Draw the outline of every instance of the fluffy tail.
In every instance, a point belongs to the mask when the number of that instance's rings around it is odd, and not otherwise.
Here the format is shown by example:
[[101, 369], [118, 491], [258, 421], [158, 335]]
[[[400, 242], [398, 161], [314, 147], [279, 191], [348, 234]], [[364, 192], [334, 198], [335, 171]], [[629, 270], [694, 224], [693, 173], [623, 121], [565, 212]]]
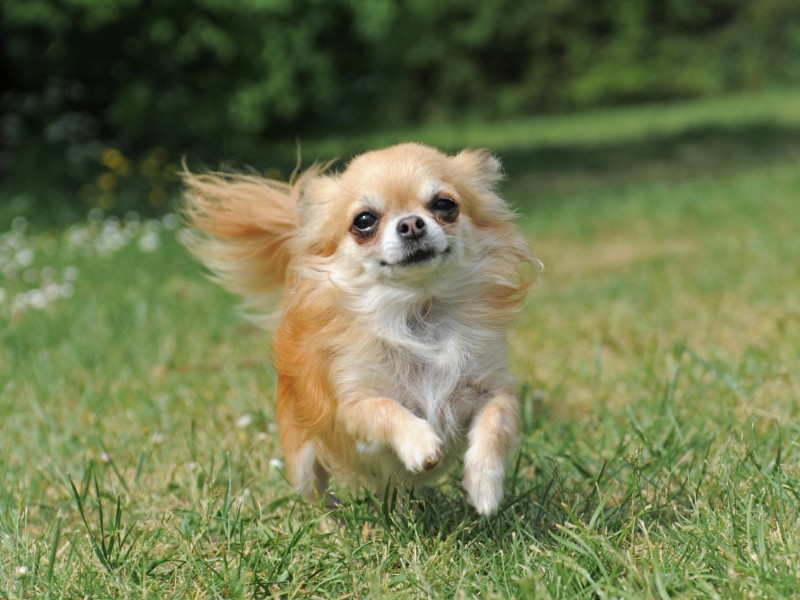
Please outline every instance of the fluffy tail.
[[265, 315], [273, 304], [275, 292], [286, 284], [291, 257], [291, 240], [298, 226], [296, 207], [299, 185], [280, 182], [252, 175], [220, 173], [194, 174], [184, 168], [183, 177], [185, 185], [183, 215], [191, 232], [187, 240], [187, 246], [213, 273], [216, 280], [228, 289], [244, 298], [246, 307], [254, 310], [257, 316]]

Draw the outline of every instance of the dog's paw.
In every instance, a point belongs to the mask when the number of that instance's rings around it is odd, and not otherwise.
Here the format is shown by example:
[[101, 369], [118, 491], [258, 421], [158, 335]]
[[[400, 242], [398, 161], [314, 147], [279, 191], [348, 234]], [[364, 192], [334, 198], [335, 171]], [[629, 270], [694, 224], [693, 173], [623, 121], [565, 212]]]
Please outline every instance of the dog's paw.
[[479, 457], [474, 453], [468, 451], [465, 457], [464, 472], [462, 484], [469, 502], [480, 515], [493, 515], [498, 509], [503, 496], [504, 468], [502, 460]]
[[412, 430], [405, 432], [403, 438], [396, 448], [397, 454], [407, 470], [412, 473], [418, 473], [434, 469], [439, 463], [443, 457], [444, 451], [444, 444], [429, 424], [422, 419], [417, 419], [416, 426]]

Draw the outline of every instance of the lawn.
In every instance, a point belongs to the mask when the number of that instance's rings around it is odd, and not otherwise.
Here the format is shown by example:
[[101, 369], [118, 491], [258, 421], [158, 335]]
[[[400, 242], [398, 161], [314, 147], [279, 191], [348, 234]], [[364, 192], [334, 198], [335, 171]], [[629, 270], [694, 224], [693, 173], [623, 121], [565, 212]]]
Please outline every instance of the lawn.
[[511, 358], [523, 405], [524, 434], [510, 466], [503, 508], [494, 518], [480, 520], [463, 500], [457, 471], [436, 487], [417, 491], [413, 498], [355, 498], [333, 514], [298, 501], [285, 481], [274, 423], [275, 377], [266, 336], [236, 314], [236, 301], [208, 281], [180, 243], [180, 226], [170, 214], [159, 220], [117, 219], [95, 212], [69, 228], [43, 230], [18, 217], [0, 240], [0, 597], [136, 598], [325, 597], [781, 597], [797, 595], [800, 573], [800, 93], [773, 92], [656, 107], [642, 107], [492, 124], [472, 123], [309, 143], [312, 159], [410, 137], [452, 148], [464, 145], [491, 146], [508, 166], [504, 195], [518, 207], [523, 226], [546, 269], [510, 336]]

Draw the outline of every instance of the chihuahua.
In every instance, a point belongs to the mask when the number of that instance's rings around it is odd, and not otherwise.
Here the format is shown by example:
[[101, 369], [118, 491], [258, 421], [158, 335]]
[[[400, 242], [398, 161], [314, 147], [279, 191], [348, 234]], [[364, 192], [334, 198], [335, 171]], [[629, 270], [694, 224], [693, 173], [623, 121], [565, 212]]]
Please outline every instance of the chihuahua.
[[408, 488], [436, 479], [463, 455], [463, 485], [468, 501], [482, 516], [497, 512], [502, 498], [505, 461], [517, 439], [520, 411], [514, 383], [507, 369], [505, 332], [524, 297], [537, 264], [514, 220], [512, 211], [494, 189], [502, 178], [500, 162], [488, 152], [468, 150], [450, 156], [423, 145], [407, 143], [359, 155], [341, 173], [314, 166], [287, 184], [252, 175], [185, 172], [185, 217], [190, 228], [189, 247], [225, 287], [243, 296], [247, 305], [263, 316], [282, 294], [274, 347], [278, 381], [278, 424], [289, 482], [308, 500], [334, 498], [327, 492], [330, 476], [346, 485], [383, 493], [389, 485]]

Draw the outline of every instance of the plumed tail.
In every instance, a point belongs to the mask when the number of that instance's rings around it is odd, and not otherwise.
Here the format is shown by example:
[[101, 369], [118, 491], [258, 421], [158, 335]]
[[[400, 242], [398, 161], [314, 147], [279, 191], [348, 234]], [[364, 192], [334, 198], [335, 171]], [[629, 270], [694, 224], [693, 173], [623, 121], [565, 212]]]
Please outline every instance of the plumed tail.
[[296, 208], [299, 181], [292, 184], [267, 179], [254, 175], [214, 172], [198, 174], [189, 172], [184, 165], [183, 180], [185, 185], [183, 215], [190, 232], [186, 239], [187, 246], [212, 272], [215, 279], [226, 288], [244, 298], [246, 307], [257, 318], [268, 316], [275, 304], [275, 295], [286, 283], [291, 259], [291, 241], [298, 227]]

